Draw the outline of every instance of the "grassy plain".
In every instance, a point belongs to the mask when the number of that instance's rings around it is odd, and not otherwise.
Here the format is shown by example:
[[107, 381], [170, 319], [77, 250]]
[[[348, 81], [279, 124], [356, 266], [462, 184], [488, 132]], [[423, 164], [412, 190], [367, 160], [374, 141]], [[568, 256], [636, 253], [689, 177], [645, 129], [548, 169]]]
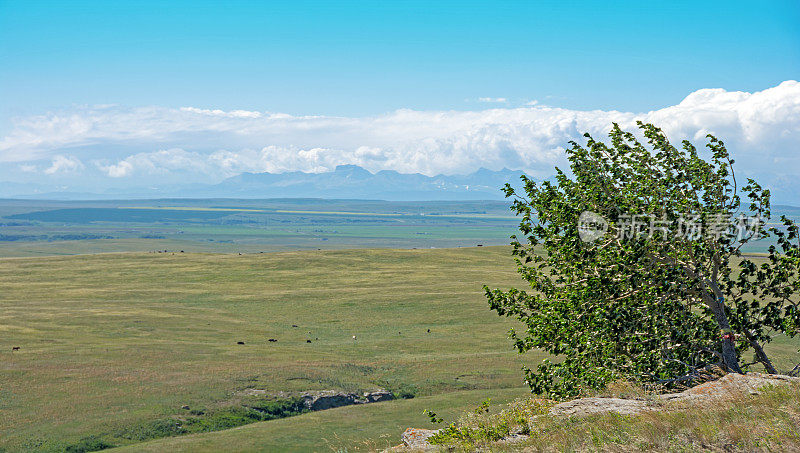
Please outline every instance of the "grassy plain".
[[[255, 388], [272, 392], [322, 389], [367, 390], [382, 387], [424, 395], [441, 395], [457, 409], [461, 391], [477, 390], [483, 398], [504, 389], [517, 396], [521, 393], [521, 357], [512, 352], [504, 333], [513, 324], [489, 312], [480, 285], [507, 286], [519, 283], [506, 246], [439, 250], [379, 250], [313, 251], [261, 254], [129, 253], [40, 258], [10, 258], [0, 260], [0, 383], [0, 447], [10, 450], [61, 450], [87, 436], [101, 435], [118, 445], [131, 442], [117, 435], [127, 428], [182, 414], [181, 406], [210, 409], [227, 405], [242, 389]], [[426, 421], [416, 404], [397, 402], [385, 420]], [[397, 424], [377, 422], [363, 432], [365, 439], [391, 434], [393, 442], [398, 435]], [[329, 423], [331, 436], [339, 429]], [[405, 418], [396, 415], [408, 408]]]
[[[450, 416], [489, 397], [501, 404], [523, 394], [520, 365], [536, 363], [541, 356], [534, 353], [519, 357], [503, 334], [515, 324], [489, 311], [480, 285], [499, 287], [521, 286], [507, 247], [421, 248], [504, 244], [517, 223], [507, 216], [507, 206], [499, 203], [392, 203], [365, 201], [287, 200], [185, 200], [98, 202], [33, 202], [0, 199], [0, 257], [0, 290], [0, 451], [61, 451], [90, 437], [134, 449], [207, 451], [260, 449], [349, 450], [393, 444], [406, 425], [425, 426], [422, 407]], [[146, 433], [150, 426], [185, 415], [184, 405], [211, 413], [238, 405], [242, 390], [254, 388], [271, 392], [334, 389], [360, 392], [378, 387], [416, 395], [413, 400], [343, 408], [254, 424], [232, 430], [162, 439], [139, 445], [129, 432]], [[796, 363], [798, 342], [781, 339], [769, 346], [783, 369]]]

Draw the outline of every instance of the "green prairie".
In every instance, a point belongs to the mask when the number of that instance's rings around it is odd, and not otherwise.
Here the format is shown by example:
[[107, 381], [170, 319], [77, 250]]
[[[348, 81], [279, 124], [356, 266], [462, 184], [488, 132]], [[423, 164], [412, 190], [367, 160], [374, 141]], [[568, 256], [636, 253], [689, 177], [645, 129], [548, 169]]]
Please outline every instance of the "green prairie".
[[[0, 260], [0, 451], [78, 451], [87, 446], [128, 446], [134, 451], [355, 450], [377, 448], [396, 443], [405, 426], [429, 426], [423, 407], [451, 417], [489, 397], [499, 404], [527, 394], [520, 369], [523, 364], [535, 365], [541, 354], [516, 355], [505, 333], [517, 324], [489, 311], [481, 286], [506, 287], [522, 285], [507, 246], [425, 250], [372, 249], [243, 254], [164, 253], [117, 253]], [[256, 423], [229, 430], [143, 441], [168, 434], [159, 428], [187, 414], [183, 406], [210, 412], [240, 406], [244, 389], [259, 389], [271, 394], [312, 390], [366, 391], [381, 387], [414, 398], [370, 405], [359, 405]], [[797, 361], [798, 341], [783, 338], [770, 345], [777, 366], [785, 370]]]
[[[489, 311], [480, 285], [508, 287], [519, 282], [506, 246], [459, 249], [314, 251], [257, 254], [129, 253], [37, 258], [0, 259], [0, 447], [10, 451], [32, 450], [59, 451], [88, 437], [99, 436], [115, 446], [133, 442], [119, 433], [182, 413], [182, 406], [210, 409], [230, 405], [242, 390], [253, 388], [270, 392], [333, 389], [360, 392], [380, 387], [421, 397], [444, 398], [455, 409], [482, 396], [506, 399], [523, 394], [520, 366], [537, 358], [517, 355], [504, 335], [513, 324]], [[427, 422], [416, 402], [379, 403], [362, 413], [366, 425], [379, 405], [395, 415], [378, 417], [360, 440], [399, 436], [397, 420]], [[296, 418], [299, 436], [305, 418], [322, 416], [315, 413], [281, 420], [273, 427], [290, 427]], [[330, 420], [327, 425], [330, 437], [349, 429]], [[358, 444], [352, 432], [347, 439]]]

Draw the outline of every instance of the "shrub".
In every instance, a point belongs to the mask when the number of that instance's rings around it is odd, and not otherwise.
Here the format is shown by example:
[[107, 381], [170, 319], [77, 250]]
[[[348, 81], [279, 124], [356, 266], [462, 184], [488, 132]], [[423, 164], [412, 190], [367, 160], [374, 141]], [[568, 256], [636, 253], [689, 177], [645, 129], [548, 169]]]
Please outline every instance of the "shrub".
[[90, 436], [82, 439], [77, 443], [70, 445], [65, 448], [65, 453], [84, 453], [97, 451], [115, 447], [116, 445], [107, 442], [96, 436]]

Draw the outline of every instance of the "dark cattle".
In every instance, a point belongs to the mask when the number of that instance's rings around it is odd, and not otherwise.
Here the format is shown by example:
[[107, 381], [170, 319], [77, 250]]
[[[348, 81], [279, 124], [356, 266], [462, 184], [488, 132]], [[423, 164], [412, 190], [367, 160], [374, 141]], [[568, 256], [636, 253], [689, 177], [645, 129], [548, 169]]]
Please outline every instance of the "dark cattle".
[[276, 342], [279, 340], [272, 338], [271, 338], [267, 341], [272, 342]]
[[239, 345], [243, 345], [246, 343], [242, 341], [237, 341], [237, 344]]
[[297, 328], [299, 326], [297, 325], [292, 325], [293, 328]]
[[17, 351], [21, 350], [20, 349], [20, 347], [19, 346], [16, 346], [12, 347], [12, 352]]
[[309, 339], [305, 341], [308, 343], [310, 343], [313, 342]]

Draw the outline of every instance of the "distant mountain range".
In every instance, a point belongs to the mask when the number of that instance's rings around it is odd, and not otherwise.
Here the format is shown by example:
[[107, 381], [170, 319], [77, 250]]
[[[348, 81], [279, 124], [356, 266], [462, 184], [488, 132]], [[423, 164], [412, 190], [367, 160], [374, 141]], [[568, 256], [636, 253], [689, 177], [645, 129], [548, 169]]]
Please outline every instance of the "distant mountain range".
[[374, 173], [355, 165], [340, 165], [333, 172], [317, 173], [291, 172], [278, 174], [268, 173], [244, 173], [230, 178], [210, 188], [216, 194], [238, 197], [303, 197], [380, 199], [391, 200], [450, 200], [503, 199], [501, 188], [508, 182], [513, 184], [518, 183], [522, 172], [505, 169], [498, 171], [493, 171], [482, 168], [468, 175], [447, 175], [427, 176], [419, 173], [407, 174], [386, 170]]
[[0, 197], [16, 197], [46, 199], [133, 198], [177, 197], [200, 198], [296, 198], [377, 199], [397, 201], [444, 200], [495, 200], [505, 198], [501, 188], [508, 182], [519, 188], [522, 172], [506, 169], [495, 171], [482, 168], [468, 175], [445, 175], [427, 176], [419, 173], [407, 174], [386, 170], [373, 173], [357, 165], [339, 165], [333, 171], [321, 173], [290, 172], [282, 173], [243, 173], [213, 185], [194, 184], [155, 188], [133, 188], [108, 190], [101, 193], [42, 190], [19, 185], [0, 187]]

